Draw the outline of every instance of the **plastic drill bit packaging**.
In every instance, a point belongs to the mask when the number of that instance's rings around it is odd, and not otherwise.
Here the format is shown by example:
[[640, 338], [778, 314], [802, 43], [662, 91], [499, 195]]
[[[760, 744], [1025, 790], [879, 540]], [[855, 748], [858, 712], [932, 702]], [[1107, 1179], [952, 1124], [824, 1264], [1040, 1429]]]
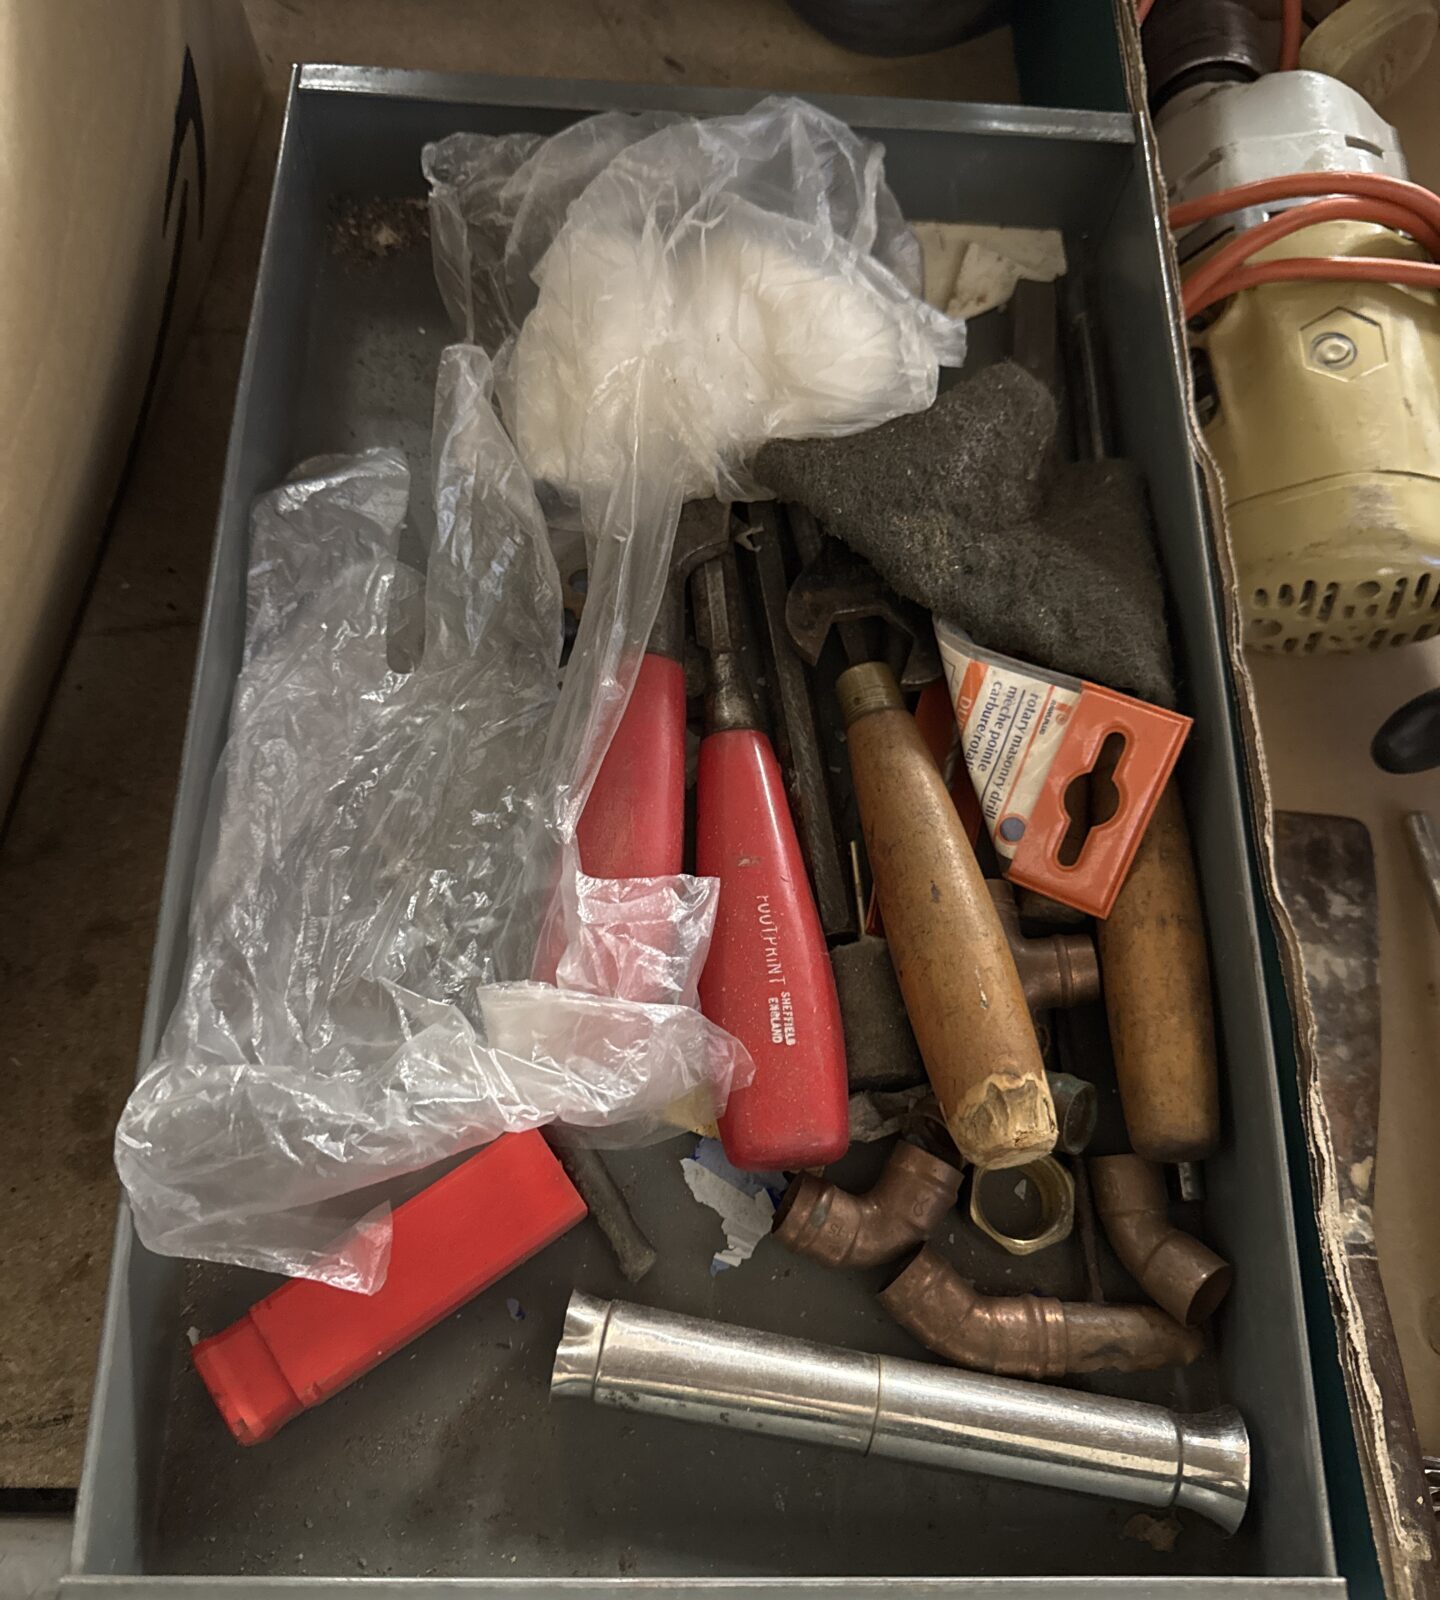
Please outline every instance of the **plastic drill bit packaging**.
[[1101, 918], [1108, 914], [1191, 726], [1190, 718], [1080, 679], [1048, 671], [981, 648], [954, 626], [938, 622], [936, 632], [961, 738], [961, 753], [978, 798], [985, 825], [1008, 879]]

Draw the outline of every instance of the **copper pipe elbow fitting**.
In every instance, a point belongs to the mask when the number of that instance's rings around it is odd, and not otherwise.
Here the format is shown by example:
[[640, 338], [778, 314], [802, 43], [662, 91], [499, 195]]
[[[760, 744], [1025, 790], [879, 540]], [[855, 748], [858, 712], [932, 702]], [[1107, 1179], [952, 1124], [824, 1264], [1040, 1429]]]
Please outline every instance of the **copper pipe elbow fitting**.
[[960, 1170], [904, 1140], [894, 1148], [877, 1182], [867, 1193], [856, 1195], [813, 1175], [802, 1175], [789, 1186], [776, 1214], [772, 1232], [787, 1248], [830, 1267], [865, 1267], [885, 1263], [928, 1239], [957, 1199], [962, 1178]]
[[989, 1296], [981, 1294], [936, 1252], [922, 1247], [878, 1298], [895, 1320], [931, 1351], [960, 1366], [991, 1373], [1039, 1380], [1103, 1370], [1133, 1372], [1193, 1363], [1203, 1351], [1203, 1337], [1153, 1307], [1065, 1302], [1035, 1295]]
[[1192, 1328], [1207, 1319], [1224, 1299], [1233, 1279], [1233, 1268], [1197, 1239], [1169, 1224], [1168, 1198], [1161, 1168], [1133, 1154], [1092, 1158], [1088, 1164], [1095, 1209], [1115, 1254], [1148, 1295], [1182, 1324]]
[[1097, 1000], [1101, 994], [1100, 972], [1094, 940], [1088, 933], [1058, 934], [1029, 938], [1021, 931], [1019, 910], [1012, 885], [1004, 879], [988, 879], [987, 884], [1018, 971], [1025, 996], [1031, 1012], [1069, 1008]]

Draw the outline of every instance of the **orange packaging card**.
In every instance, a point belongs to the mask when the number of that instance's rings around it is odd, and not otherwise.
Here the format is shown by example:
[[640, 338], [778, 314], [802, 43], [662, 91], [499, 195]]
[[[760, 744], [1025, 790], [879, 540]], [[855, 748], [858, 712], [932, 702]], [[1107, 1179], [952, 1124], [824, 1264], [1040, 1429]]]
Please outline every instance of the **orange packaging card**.
[[[1190, 728], [1191, 719], [1103, 687], [1029, 665], [979, 647], [957, 629], [937, 623], [937, 634], [961, 738], [961, 752], [985, 825], [1009, 879], [1097, 917], [1107, 916]], [[1105, 773], [1090, 786], [1075, 783], [1098, 767]]]

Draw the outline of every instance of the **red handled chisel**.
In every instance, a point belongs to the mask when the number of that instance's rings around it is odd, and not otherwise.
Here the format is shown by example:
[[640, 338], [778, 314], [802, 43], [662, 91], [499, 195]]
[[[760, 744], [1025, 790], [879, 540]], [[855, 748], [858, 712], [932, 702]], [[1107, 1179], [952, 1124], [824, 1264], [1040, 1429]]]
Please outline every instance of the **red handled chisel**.
[[[627, 707], [614, 735], [577, 827], [581, 867], [592, 877], [606, 879], [665, 877], [681, 873], [684, 866], [686, 699], [683, 659], [685, 582], [697, 563], [725, 548], [729, 533], [729, 508], [713, 501], [688, 503], [682, 510], [665, 595]], [[600, 1154], [581, 1143], [559, 1124], [545, 1132], [605, 1236], [626, 1279], [635, 1283], [649, 1271], [657, 1256]], [[538, 981], [554, 983], [565, 932], [553, 909], [541, 936], [534, 974]], [[632, 999], [667, 998], [637, 994]]]
[[665, 594], [627, 707], [593, 785], [576, 831], [582, 867], [589, 876], [608, 879], [669, 876], [684, 871], [686, 695], [683, 669], [685, 582], [697, 566], [728, 547], [730, 507], [713, 499], [685, 503], [680, 516]]
[[741, 663], [738, 584], [732, 553], [728, 550], [698, 567], [691, 580], [696, 634], [710, 661], [705, 736], [700, 748], [696, 806], [696, 871], [721, 880], [717, 921], [699, 992], [703, 1013], [746, 1045], [756, 1066], [751, 1082], [734, 1090], [719, 1125], [727, 1157], [738, 1167], [753, 1170], [796, 1170], [837, 1160], [848, 1148], [848, 1096], [844, 1039], [832, 968], [776, 756], [764, 731]]
[[581, 866], [592, 877], [604, 879], [674, 876], [683, 870], [684, 832], [686, 696], [683, 661], [662, 651], [655, 636], [643, 657], [633, 691], [576, 827]]

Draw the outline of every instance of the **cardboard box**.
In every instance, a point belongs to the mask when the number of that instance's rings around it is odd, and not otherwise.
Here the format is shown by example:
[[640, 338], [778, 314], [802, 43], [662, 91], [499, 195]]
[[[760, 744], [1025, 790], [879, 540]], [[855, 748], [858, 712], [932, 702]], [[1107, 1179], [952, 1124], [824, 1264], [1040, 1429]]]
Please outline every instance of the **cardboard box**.
[[0, 0], [0, 395], [0, 810], [7, 807], [129, 456], [193, 314], [248, 150], [260, 103], [259, 65], [241, 6], [197, 0], [149, 0], [143, 5], [92, 4], [85, 0]]

